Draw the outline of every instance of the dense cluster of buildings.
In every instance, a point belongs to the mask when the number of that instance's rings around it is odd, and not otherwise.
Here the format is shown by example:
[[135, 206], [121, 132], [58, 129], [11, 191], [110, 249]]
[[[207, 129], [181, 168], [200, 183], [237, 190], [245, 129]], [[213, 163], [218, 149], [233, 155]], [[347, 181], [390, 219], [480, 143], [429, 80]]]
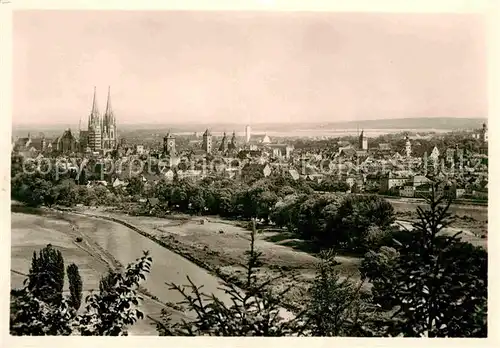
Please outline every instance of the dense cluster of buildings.
[[[430, 189], [428, 175], [430, 173], [442, 179], [450, 193], [456, 197], [487, 197], [488, 170], [487, 165], [487, 148], [488, 134], [486, 124], [470, 136], [482, 143], [480, 151], [473, 154], [457, 144], [454, 148], [438, 149], [437, 145], [430, 153], [419, 157], [413, 155], [411, 138], [406, 136], [403, 148], [395, 149], [388, 143], [380, 143], [375, 146], [369, 146], [369, 140], [362, 129], [356, 142], [338, 141], [333, 151], [326, 153], [296, 151], [293, 145], [285, 142], [273, 142], [268, 135], [252, 135], [251, 128], [247, 125], [244, 130], [244, 137], [237, 137], [235, 131], [229, 136], [224, 132], [223, 136], [214, 137], [208, 128], [200, 138], [196, 135], [181, 147], [177, 142], [176, 136], [169, 132], [163, 138], [163, 142], [158, 146], [148, 146], [143, 144], [127, 145], [123, 138], [118, 141], [117, 120], [112, 108], [109, 88], [105, 112], [99, 113], [95, 88], [86, 130], [80, 129], [76, 135], [69, 128], [60, 136], [50, 140], [43, 136], [35, 138], [30, 136], [13, 141], [13, 152], [28, 157], [49, 157], [73, 161], [91, 157], [96, 161], [110, 157], [121, 160], [125, 168], [114, 174], [110, 180], [114, 185], [127, 185], [127, 165], [138, 159], [164, 159], [167, 169], [156, 173], [144, 173], [143, 180], [152, 183], [164, 179], [171, 180], [174, 176], [201, 179], [209, 175], [225, 176], [232, 179], [239, 175], [243, 166], [252, 165], [266, 177], [277, 172], [296, 180], [303, 179], [319, 184], [325, 181], [346, 182], [350, 192], [376, 192], [395, 196], [414, 197], [425, 195]], [[207, 167], [207, 159], [216, 161]]]
[[88, 119], [87, 130], [81, 130], [81, 121], [79, 132], [75, 134], [69, 128], [64, 131], [62, 135], [53, 139], [46, 139], [44, 135], [34, 138], [29, 133], [27, 137], [17, 139], [13, 142], [12, 147], [13, 151], [24, 153], [24, 155], [28, 155], [36, 153], [51, 153], [66, 154], [81, 153], [106, 154], [116, 149], [118, 144], [118, 137], [116, 119], [111, 105], [110, 88], [108, 90], [108, 94], [106, 108], [103, 115], [99, 111], [96, 96], [96, 90], [94, 87], [94, 93], [91, 111]]

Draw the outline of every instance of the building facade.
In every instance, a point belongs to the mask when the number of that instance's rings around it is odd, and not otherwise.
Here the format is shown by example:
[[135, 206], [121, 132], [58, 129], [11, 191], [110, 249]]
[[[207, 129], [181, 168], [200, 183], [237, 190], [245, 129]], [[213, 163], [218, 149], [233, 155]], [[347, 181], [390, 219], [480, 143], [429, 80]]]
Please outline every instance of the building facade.
[[165, 155], [169, 155], [172, 156], [176, 154], [175, 138], [172, 134], [168, 133], [164, 138], [163, 143], [163, 151]]
[[93, 152], [110, 151], [116, 148], [118, 143], [117, 140], [117, 134], [116, 119], [111, 106], [110, 95], [110, 87], [108, 90], [108, 96], [106, 110], [102, 118], [97, 105], [96, 94], [96, 88], [94, 88], [94, 93], [92, 107], [88, 122], [88, 130], [85, 132], [81, 132], [80, 137], [82, 139], [82, 143], [86, 143], [86, 148]]
[[70, 129], [67, 129], [63, 134], [63, 135], [55, 139], [54, 143], [55, 147], [55, 150], [61, 153], [66, 154], [72, 153], [77, 151], [78, 147], [77, 146], [77, 141], [75, 137], [72, 133]]

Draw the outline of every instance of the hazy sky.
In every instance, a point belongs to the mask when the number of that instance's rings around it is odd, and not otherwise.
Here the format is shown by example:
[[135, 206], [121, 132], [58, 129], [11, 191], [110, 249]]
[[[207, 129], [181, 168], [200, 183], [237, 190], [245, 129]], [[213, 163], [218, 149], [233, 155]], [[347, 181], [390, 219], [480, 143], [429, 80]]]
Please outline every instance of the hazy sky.
[[19, 11], [14, 13], [13, 72], [13, 122], [19, 124], [34, 123], [56, 123], [77, 124], [80, 116], [85, 123], [91, 107], [93, 88], [97, 87], [98, 105], [104, 112], [108, 85], [111, 85], [112, 103], [119, 123], [246, 122], [314, 122], [409, 117], [487, 117], [487, 85], [485, 24], [479, 15], [433, 15], [310, 13], [177, 12], [75, 11]]

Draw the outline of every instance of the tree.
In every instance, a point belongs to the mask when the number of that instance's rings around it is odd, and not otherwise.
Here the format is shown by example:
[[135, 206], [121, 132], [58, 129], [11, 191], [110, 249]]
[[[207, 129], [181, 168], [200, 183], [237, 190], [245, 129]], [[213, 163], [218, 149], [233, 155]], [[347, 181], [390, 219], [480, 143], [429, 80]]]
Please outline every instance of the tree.
[[72, 309], [64, 298], [58, 305], [52, 305], [47, 303], [40, 299], [31, 292], [26, 286], [23, 290], [11, 292], [11, 306], [10, 335], [23, 336], [28, 335], [32, 336], [57, 335], [70, 335], [72, 331], [72, 324], [75, 313]]
[[22, 202], [31, 207], [38, 207], [45, 203], [52, 186], [51, 182], [46, 180], [37, 172], [33, 174], [19, 173], [12, 179], [12, 196], [13, 198]]
[[294, 232], [296, 231], [298, 220], [298, 214], [301, 203], [305, 201], [307, 196], [303, 195], [292, 194], [285, 197], [276, 203], [272, 210], [270, 217], [275, 224], [280, 227], [286, 227], [289, 231]]
[[53, 193], [56, 197], [55, 200], [58, 204], [66, 206], [74, 206], [78, 200], [78, 187], [72, 179], [66, 179], [54, 187], [55, 192]]
[[79, 309], [81, 305], [82, 295], [82, 285], [83, 287], [81, 276], [80, 277], [78, 266], [74, 264], [72, 264], [67, 267], [67, 274], [69, 282], [70, 298], [70, 304], [75, 310]]
[[139, 301], [143, 299], [137, 294], [137, 289], [141, 281], [147, 280], [145, 274], [150, 272], [152, 260], [148, 252], [144, 252], [142, 257], [134, 263], [128, 265], [124, 273], [110, 272], [100, 284], [100, 292], [97, 294], [90, 294], [86, 299], [85, 313], [76, 318], [76, 330], [82, 335], [103, 336], [118, 336], [127, 335], [126, 327], [135, 323], [145, 315], [138, 309]]
[[269, 286], [276, 278], [266, 280], [262, 282], [257, 279], [256, 272], [260, 264], [260, 253], [255, 250], [255, 220], [252, 228], [250, 249], [247, 253], [246, 274], [243, 290], [237, 288], [234, 284], [224, 283], [222, 289], [230, 296], [231, 301], [227, 303], [213, 295], [203, 294], [198, 287], [188, 278], [190, 285], [186, 287], [170, 283], [172, 289], [177, 290], [185, 300], [178, 304], [195, 314], [195, 319], [191, 321], [183, 320], [179, 323], [172, 323], [168, 314], [164, 310], [162, 321], [158, 323], [157, 328], [161, 336], [174, 335], [194, 336], [198, 335], [221, 336], [275, 336], [300, 335], [303, 329], [299, 325], [299, 316], [284, 317], [284, 310], [281, 302], [284, 294], [289, 291], [290, 287], [278, 293], [274, 293]]
[[192, 212], [196, 213], [194, 214], [199, 214], [203, 212], [205, 208], [205, 201], [204, 197], [203, 192], [200, 188], [198, 188], [189, 196], [188, 201], [189, 206]]
[[299, 232], [304, 238], [312, 240], [323, 247], [328, 248], [332, 246], [331, 242], [326, 243], [326, 241], [332, 239], [332, 231], [326, 228], [331, 225], [330, 221], [333, 221], [337, 215], [338, 206], [340, 202], [339, 196], [332, 194], [317, 194], [308, 197], [300, 206], [298, 214], [297, 224], [297, 228]]
[[[74, 305], [70, 305], [73, 301], [73, 295], [79, 291], [72, 291], [69, 299], [61, 297], [57, 304], [49, 295], [47, 303], [44, 299], [44, 294], [34, 290], [29, 284], [33, 277], [26, 279], [24, 289], [11, 291], [11, 310], [10, 331], [11, 335], [70, 335], [74, 334], [99, 336], [106, 335], [127, 335], [127, 326], [132, 325], [139, 319], [143, 318], [143, 313], [137, 308], [141, 299], [137, 292], [140, 282], [145, 280], [145, 274], [150, 271], [152, 260], [148, 253], [144, 252], [143, 256], [134, 263], [130, 264], [123, 273], [111, 272], [105, 278], [107, 282], [101, 282], [99, 293], [91, 293], [86, 299], [84, 312], [78, 316]], [[54, 272], [48, 272], [40, 266], [37, 271], [45, 277]], [[77, 275], [76, 268], [69, 266], [68, 274]], [[70, 288], [77, 289], [76, 282], [70, 280]], [[38, 257], [34, 264], [43, 265], [48, 263], [40, 263]], [[73, 280], [78, 278], [72, 275]], [[51, 265], [48, 270], [52, 269]]]
[[362, 281], [357, 284], [351, 279], [347, 277], [341, 280], [338, 271], [334, 268], [337, 264], [333, 250], [327, 250], [320, 253], [320, 261], [317, 266], [316, 277], [309, 290], [310, 299], [307, 308], [305, 316], [308, 321], [308, 327], [309, 333], [313, 336], [358, 336], [362, 330], [361, 316], [362, 305], [360, 291], [363, 284]]
[[349, 196], [343, 199], [337, 211], [336, 217], [329, 221], [329, 233], [333, 234], [333, 244], [349, 250], [366, 252], [372, 246], [367, 243], [373, 237], [375, 232], [378, 234], [377, 238], [384, 238], [383, 233], [388, 231], [391, 225], [395, 221], [394, 210], [391, 204], [384, 199], [376, 196], [369, 195]]
[[144, 189], [144, 183], [141, 177], [134, 176], [129, 179], [129, 182], [127, 186], [127, 190], [130, 195], [141, 195]]
[[64, 274], [65, 276], [64, 261], [61, 252], [53, 248], [51, 244], [49, 244], [40, 251], [38, 255], [34, 252], [32, 260], [31, 268], [28, 275], [28, 287], [33, 296], [42, 301], [50, 305], [59, 305], [62, 299], [62, 292], [64, 285]]
[[387, 323], [386, 333], [390, 335], [441, 337], [485, 337], [487, 333], [487, 252], [483, 249], [461, 241], [459, 235], [447, 236], [441, 233], [452, 221], [448, 212], [451, 201], [437, 194], [437, 185], [433, 185], [431, 196], [427, 199], [428, 210], [417, 208], [418, 220], [413, 226], [409, 239], [397, 248], [398, 256], [393, 252], [386, 265], [381, 262], [375, 262], [376, 266], [366, 272], [367, 261], [365, 264], [365, 273], [373, 284], [374, 302], [386, 310], [393, 310], [393, 320]]

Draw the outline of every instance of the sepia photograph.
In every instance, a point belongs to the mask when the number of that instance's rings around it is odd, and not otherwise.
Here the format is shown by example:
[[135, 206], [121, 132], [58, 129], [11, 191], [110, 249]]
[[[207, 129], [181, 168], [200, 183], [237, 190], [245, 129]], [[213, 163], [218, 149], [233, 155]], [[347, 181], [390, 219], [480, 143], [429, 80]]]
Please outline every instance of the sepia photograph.
[[212, 336], [488, 338], [488, 118], [489, 114], [487, 17], [480, 13], [412, 13], [308, 11], [46, 10], [13, 10], [12, 15], [12, 121], [10, 159], [10, 271], [9, 332], [11, 336]]

